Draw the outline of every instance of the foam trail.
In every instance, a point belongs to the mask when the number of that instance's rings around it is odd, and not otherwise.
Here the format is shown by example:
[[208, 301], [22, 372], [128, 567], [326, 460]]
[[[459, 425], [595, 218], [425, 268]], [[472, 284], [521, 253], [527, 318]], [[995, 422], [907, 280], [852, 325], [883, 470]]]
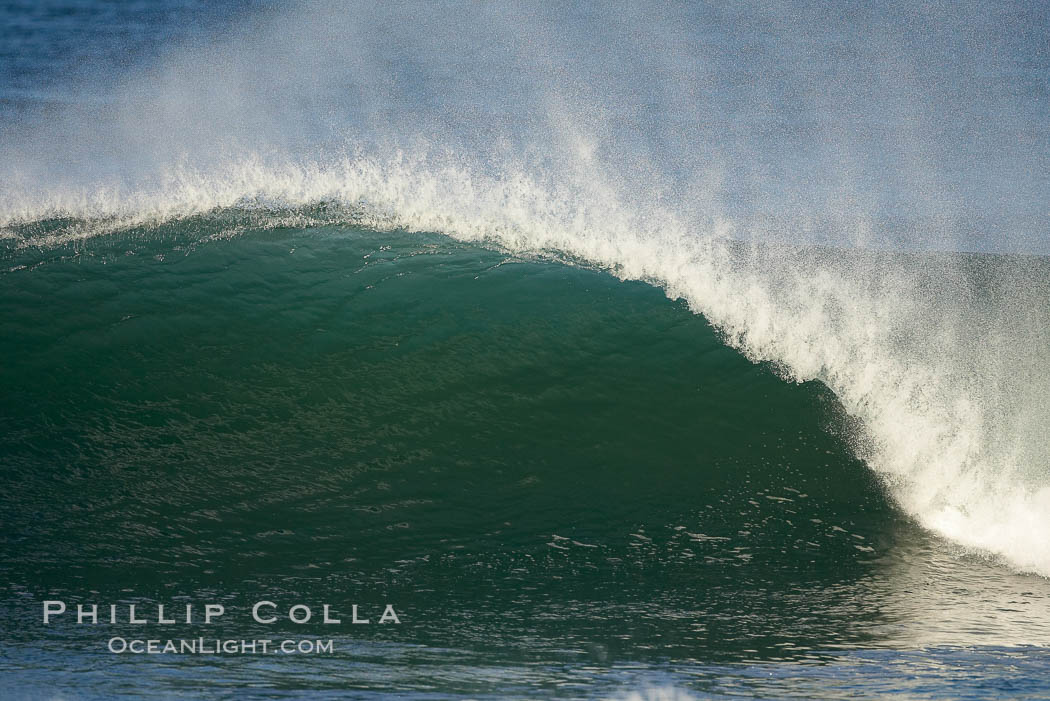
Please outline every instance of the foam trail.
[[618, 701], [693, 701], [697, 697], [683, 690], [669, 686], [653, 687], [638, 691], [634, 691], [609, 698]]
[[[1048, 248], [1038, 210], [1042, 190], [1024, 174], [1048, 161], [1047, 150], [1018, 148], [1013, 139], [1044, 135], [1026, 117], [1043, 103], [993, 91], [967, 102], [940, 81], [983, 59], [993, 68], [1026, 49], [1009, 44], [1010, 27], [1046, 18], [1008, 15], [1005, 28], [969, 7], [933, 5], [925, 15], [894, 5], [884, 15], [843, 20], [804, 3], [789, 14], [751, 6], [728, 18], [711, 7], [692, 12], [663, 6], [649, 13], [481, 7], [478, 16], [401, 6], [348, 17], [336, 7], [313, 5], [259, 21], [228, 44], [171, 55], [148, 75], [120, 85], [105, 128], [88, 129], [77, 113], [26, 130], [1, 148], [0, 228], [17, 246], [48, 246], [178, 218], [228, 215], [253, 224], [347, 222], [385, 229], [433, 231], [514, 251], [558, 253], [661, 286], [721, 329], [727, 341], [756, 361], [770, 361], [788, 380], [822, 380], [861, 423], [856, 450], [887, 483], [902, 507], [924, 525], [967, 547], [994, 554], [1021, 570], [1050, 575], [1050, 450], [1041, 432], [1050, 421], [1050, 277], [1043, 257], [966, 255], [966, 250], [1035, 251]], [[928, 67], [910, 36], [962, 53], [960, 61]], [[962, 168], [974, 149], [1002, 149], [1015, 158]], [[994, 106], [1005, 114], [996, 128], [960, 141]], [[969, 19], [990, 49], [969, 49], [958, 37]], [[808, 62], [831, 50], [848, 52], [811, 68]], [[949, 110], [960, 116], [954, 125], [931, 128]], [[416, 27], [386, 45], [392, 26]], [[875, 129], [876, 114], [894, 127]]]

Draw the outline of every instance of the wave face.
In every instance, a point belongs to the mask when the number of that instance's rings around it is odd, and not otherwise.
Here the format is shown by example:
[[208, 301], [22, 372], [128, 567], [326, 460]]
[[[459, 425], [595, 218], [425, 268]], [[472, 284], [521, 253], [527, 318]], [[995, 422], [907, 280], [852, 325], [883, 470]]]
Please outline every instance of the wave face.
[[820, 380], [855, 421], [854, 450], [884, 482], [898, 505], [924, 527], [1027, 572], [1050, 574], [1050, 450], [1043, 431], [1050, 422], [1050, 270], [1045, 209], [1050, 148], [1045, 53], [1031, 51], [1048, 26], [1045, 7], [933, 4], [916, 11], [909, 2], [849, 16], [804, 3], [790, 9], [661, 6], [651, 11], [591, 8], [394, 6], [347, 13], [341, 5], [312, 4], [255, 16], [221, 41], [186, 44], [98, 89], [103, 98], [17, 121], [0, 147], [0, 222], [13, 268], [28, 264], [34, 250], [77, 245], [104, 234], [150, 231], [203, 217], [224, 236], [251, 228], [343, 224], [385, 231], [438, 232], [515, 254], [537, 254], [587, 263], [626, 279], [654, 283], [710, 321], [729, 345], [792, 381]]
[[[0, 693], [108, 699], [128, 691], [126, 675], [108, 673], [129, 658], [99, 652], [109, 635], [142, 636], [143, 625], [41, 627], [38, 602], [47, 599], [222, 601], [230, 611], [221, 635], [337, 638], [337, 655], [246, 662], [240, 655], [209, 657], [206, 674], [196, 658], [136, 657], [135, 695], [212, 697], [219, 686], [251, 685], [250, 697], [353, 687], [363, 696], [548, 698], [554, 688], [597, 699], [666, 684], [698, 694], [834, 697], [862, 688], [873, 696], [942, 688], [946, 697], [996, 684], [1024, 697], [1038, 694], [1049, 659], [1037, 645], [1050, 641], [1050, 583], [959, 552], [907, 519], [846, 441], [842, 405], [821, 382], [789, 383], [728, 347], [710, 324], [651, 285], [624, 281], [585, 266], [504, 253], [430, 233], [333, 226], [281, 226], [254, 211], [229, 211], [45, 248], [7, 250], [0, 280], [0, 434], [2, 589]], [[393, 601], [405, 624], [394, 628], [286, 624], [260, 630], [246, 612], [258, 600], [362, 605]], [[178, 626], [178, 637], [215, 636], [215, 626]]]

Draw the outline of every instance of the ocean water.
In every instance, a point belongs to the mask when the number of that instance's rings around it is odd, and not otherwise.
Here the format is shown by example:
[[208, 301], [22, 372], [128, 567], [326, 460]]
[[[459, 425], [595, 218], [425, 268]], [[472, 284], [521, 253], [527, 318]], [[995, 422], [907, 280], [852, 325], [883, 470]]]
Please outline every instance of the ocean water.
[[[1050, 59], [1047, 8], [1020, 3], [645, 5], [554, 4], [124, 3], [54, 1], [0, 5], [0, 696], [19, 699], [198, 698], [1050, 698], [1050, 227]], [[113, 639], [259, 640], [332, 641], [318, 654], [115, 654]], [[77, 623], [76, 604], [99, 604], [99, 623]], [[274, 623], [252, 620], [255, 603], [273, 602]], [[69, 610], [44, 623], [44, 601], [63, 601]], [[294, 605], [311, 607], [309, 622], [288, 620]], [[221, 603], [226, 613], [206, 624], [204, 605]], [[389, 603], [400, 622], [378, 623]], [[178, 619], [160, 624], [157, 604]], [[148, 622], [130, 623], [131, 604]]]

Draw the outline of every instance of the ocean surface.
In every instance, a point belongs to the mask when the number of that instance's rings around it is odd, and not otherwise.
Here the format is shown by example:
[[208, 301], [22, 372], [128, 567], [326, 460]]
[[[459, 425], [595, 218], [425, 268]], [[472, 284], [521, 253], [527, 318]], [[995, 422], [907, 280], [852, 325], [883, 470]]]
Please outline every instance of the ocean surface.
[[[641, 5], [47, 1], [0, 3], [0, 698], [19, 699], [212, 698], [909, 698], [1050, 698], [1050, 45], [1050, 11], [1024, 3]], [[332, 640], [320, 654], [115, 654], [112, 639]], [[76, 623], [76, 604], [99, 604], [99, 623]], [[273, 602], [273, 624], [251, 619], [256, 602]], [[64, 601], [70, 610], [45, 624], [44, 601]], [[218, 622], [203, 623], [205, 604], [225, 606]], [[288, 620], [294, 605], [311, 607], [308, 623]], [[390, 603], [400, 623], [378, 623]], [[342, 623], [321, 622], [326, 603]], [[158, 623], [158, 603], [178, 620]], [[149, 622], [130, 623], [130, 604]]]

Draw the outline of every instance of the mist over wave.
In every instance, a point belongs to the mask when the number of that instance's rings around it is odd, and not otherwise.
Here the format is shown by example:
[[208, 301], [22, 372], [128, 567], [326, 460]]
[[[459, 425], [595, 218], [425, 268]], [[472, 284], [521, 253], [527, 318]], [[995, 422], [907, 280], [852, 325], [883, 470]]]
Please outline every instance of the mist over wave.
[[1043, 433], [1050, 420], [1050, 263], [1034, 254], [1049, 251], [1046, 226], [1050, 129], [1045, 81], [1050, 54], [1033, 50], [1050, 25], [1045, 7], [941, 3], [844, 12], [806, 2], [787, 9], [648, 6], [629, 9], [431, 5], [347, 9], [342, 5], [309, 4], [257, 15], [221, 43], [177, 47], [106, 89], [107, 97], [12, 125], [0, 146], [0, 229], [15, 248], [53, 246], [175, 219], [229, 216], [231, 234], [246, 222], [274, 226], [343, 222], [383, 229], [436, 232], [505, 249], [567, 257], [662, 286], [670, 297], [683, 298], [751, 359], [770, 362], [790, 381], [817, 379], [829, 385], [858, 424], [855, 449], [885, 481], [900, 506], [926, 527], [1026, 571], [1050, 574], [1050, 449]]

